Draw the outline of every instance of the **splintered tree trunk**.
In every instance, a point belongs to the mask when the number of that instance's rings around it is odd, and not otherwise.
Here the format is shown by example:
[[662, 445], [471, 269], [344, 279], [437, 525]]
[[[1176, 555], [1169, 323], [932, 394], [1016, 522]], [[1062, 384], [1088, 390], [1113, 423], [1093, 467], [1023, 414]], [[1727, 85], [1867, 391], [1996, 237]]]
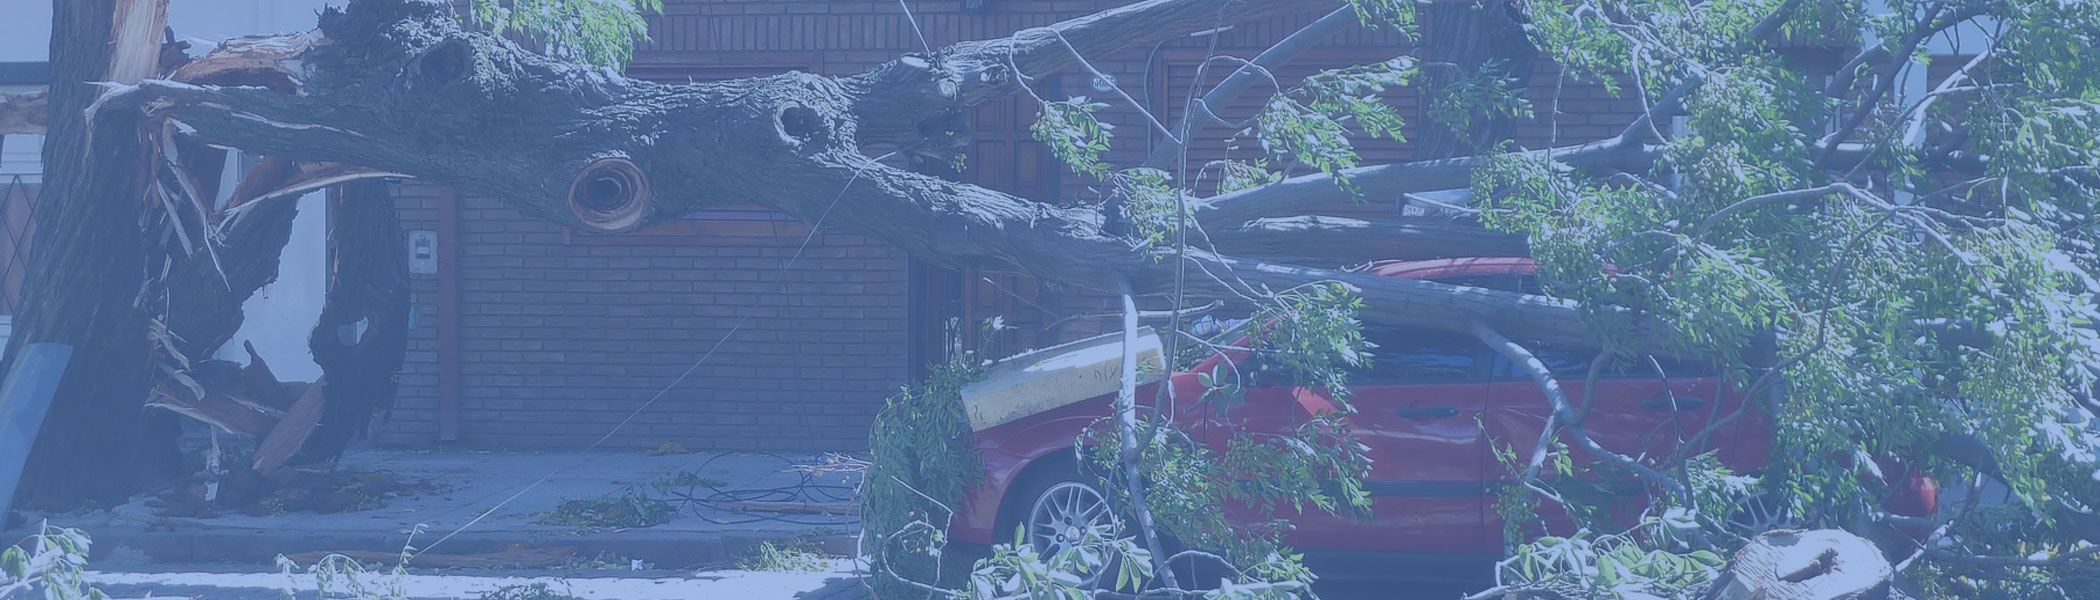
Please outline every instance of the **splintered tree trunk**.
[[300, 451], [300, 462], [326, 462], [338, 457], [352, 437], [362, 434], [377, 411], [392, 407], [398, 382], [396, 376], [404, 361], [410, 308], [406, 239], [385, 181], [367, 179], [346, 184], [331, 223], [331, 279], [327, 301], [309, 340], [311, 352], [323, 371], [325, 407], [319, 426]]
[[[190, 361], [206, 359], [233, 337], [244, 321], [243, 305], [258, 289], [274, 280], [278, 274], [282, 253], [290, 238], [297, 211], [297, 197], [266, 200], [243, 209], [223, 232], [214, 257], [200, 253], [181, 262], [167, 280], [167, 326], [178, 339], [177, 347]], [[283, 176], [294, 168], [288, 161], [266, 157], [233, 194], [237, 202], [256, 188], [268, 188], [282, 182]]]
[[54, 2], [49, 123], [43, 154], [46, 173], [21, 307], [5, 355], [11, 365], [26, 344], [50, 342], [74, 347], [16, 494], [30, 505], [75, 506], [87, 501], [117, 504], [131, 493], [149, 374], [147, 317], [138, 303], [145, 280], [142, 187], [141, 113], [135, 105], [106, 107], [91, 124], [84, 114], [101, 90], [88, 81], [137, 81], [149, 75], [157, 61], [159, 35], [165, 21], [165, 3], [148, 0], [65, 0]]

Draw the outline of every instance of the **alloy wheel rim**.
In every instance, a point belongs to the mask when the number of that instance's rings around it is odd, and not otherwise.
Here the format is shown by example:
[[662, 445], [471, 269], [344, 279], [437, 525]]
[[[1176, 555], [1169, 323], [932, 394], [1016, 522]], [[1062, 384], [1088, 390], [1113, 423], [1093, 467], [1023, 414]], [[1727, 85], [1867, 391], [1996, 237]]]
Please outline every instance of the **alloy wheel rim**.
[[[1104, 526], [1113, 526], [1113, 519], [1107, 501], [1097, 489], [1084, 483], [1067, 481], [1056, 484], [1038, 496], [1030, 510], [1027, 525], [1027, 540], [1040, 556], [1047, 559], [1080, 542], [1087, 529]], [[1099, 571], [1083, 579], [1090, 584], [1099, 577]]]

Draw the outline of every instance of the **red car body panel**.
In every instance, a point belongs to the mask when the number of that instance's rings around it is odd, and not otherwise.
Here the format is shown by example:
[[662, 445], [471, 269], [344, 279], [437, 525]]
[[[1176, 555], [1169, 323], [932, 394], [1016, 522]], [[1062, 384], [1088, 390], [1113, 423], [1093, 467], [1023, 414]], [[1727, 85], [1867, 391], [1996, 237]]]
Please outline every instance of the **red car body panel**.
[[[1286, 541], [1300, 550], [1493, 555], [1502, 552], [1502, 523], [1492, 508], [1495, 486], [1509, 477], [1493, 459], [1488, 440], [1514, 447], [1521, 461], [1526, 461], [1551, 409], [1538, 386], [1493, 357], [1483, 357], [1474, 376], [1448, 382], [1353, 380], [1349, 424], [1373, 460], [1365, 485], [1373, 499], [1371, 516], [1334, 516], [1311, 506], [1301, 513], [1283, 506], [1276, 515], [1294, 525]], [[1720, 381], [1711, 377], [1651, 377], [1629, 371], [1623, 376], [1600, 379], [1585, 428], [1606, 449], [1632, 456], [1654, 456], [1676, 450], [1681, 438], [1705, 428], [1710, 419], [1734, 413], [1743, 400], [1737, 393], [1722, 393]], [[951, 528], [952, 539], [984, 544], [1009, 540], [1013, 532], [995, 532], [1006, 493], [1034, 465], [1061, 452], [1069, 455], [1078, 436], [1111, 412], [1111, 398], [1101, 396], [979, 432], [975, 444], [985, 461], [985, 479], [966, 497]], [[1172, 378], [1175, 420], [1220, 452], [1236, 432], [1289, 433], [1318, 413], [1340, 409], [1338, 404], [1314, 390], [1288, 385], [1248, 385], [1245, 400], [1216, 411], [1199, 399], [1204, 389], [1194, 373], [1234, 373], [1251, 365], [1251, 352], [1225, 349]], [[1536, 264], [1529, 258], [1466, 258], [1373, 263], [1366, 272], [1387, 276], [1421, 279], [1533, 274]], [[1760, 468], [1771, 450], [1772, 427], [1759, 410], [1753, 410], [1706, 442], [1706, 448], [1719, 449], [1723, 462], [1741, 473]], [[1150, 408], [1159, 384], [1148, 384], [1139, 390], [1140, 408]], [[1230, 507], [1227, 514], [1251, 522], [1261, 517], [1246, 507]], [[1573, 402], [1584, 402], [1585, 389], [1575, 384], [1564, 390]], [[1568, 527], [1566, 519], [1548, 518], [1550, 528]], [[1934, 504], [1928, 498], [1917, 509], [1928, 515]], [[1577, 449], [1576, 461], [1595, 460]], [[1245, 348], [1245, 339], [1228, 346]]]
[[[1310, 505], [1302, 512], [1284, 506], [1277, 516], [1294, 524], [1285, 541], [1298, 547], [1332, 550], [1398, 552], [1479, 552], [1476, 542], [1482, 539], [1482, 489], [1485, 443], [1471, 417], [1486, 408], [1486, 390], [1471, 384], [1380, 385], [1355, 385], [1351, 403], [1358, 412], [1346, 420], [1355, 436], [1369, 448], [1370, 470], [1364, 484], [1374, 494], [1369, 520], [1353, 515], [1333, 515]], [[1213, 448], [1225, 448], [1235, 432], [1290, 435], [1314, 416], [1314, 410], [1336, 410], [1334, 403], [1314, 390], [1302, 387], [1250, 387], [1246, 398], [1214, 416], [1203, 430], [1205, 441]], [[1404, 418], [1397, 411], [1410, 407], [1449, 409], [1449, 416], [1437, 418]], [[1233, 507], [1227, 510], [1247, 521], [1258, 521], [1262, 516], [1248, 507]], [[1404, 532], [1408, 535], [1365, 535], [1366, 531]]]

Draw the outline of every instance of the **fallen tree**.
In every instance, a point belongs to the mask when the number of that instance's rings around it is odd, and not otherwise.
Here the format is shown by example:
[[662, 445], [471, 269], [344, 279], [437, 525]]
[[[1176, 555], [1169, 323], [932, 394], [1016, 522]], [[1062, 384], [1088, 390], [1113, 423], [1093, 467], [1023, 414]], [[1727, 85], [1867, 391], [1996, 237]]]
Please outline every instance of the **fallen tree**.
[[[128, 133], [141, 122], [329, 171], [286, 182], [259, 199], [361, 177], [398, 173], [500, 198], [526, 214], [596, 233], [622, 233], [711, 206], [750, 202], [870, 234], [938, 266], [1020, 272], [1057, 284], [1136, 295], [1219, 298], [1262, 307], [1332, 283], [1363, 302], [1350, 317], [1469, 334], [1495, 346], [1549, 391], [1577, 382], [1543, 368], [1527, 344], [1603, 347], [1597, 362], [1690, 354], [1717, 360], [1755, 396], [1788, 383], [1779, 463], [1749, 491], [1714, 468], [1690, 468], [1729, 414], [1692, 433], [1675, 457], [1611, 455], [1585, 437], [1582, 407], [1565, 395], [1540, 440], [1514, 440], [1522, 493], [1566, 503], [1537, 472], [1567, 439], [1639, 477], [1665, 507], [1690, 511], [1694, 529], [1724, 536], [1715, 497], [1770, 492], [1815, 496], [1806, 518], [1841, 523], [1882, 489], [1854, 457], [1915, 451], [1925, 431], [1965, 430], [2009, 467], [1999, 474], [2036, 507], [2095, 492], [2064, 475], [2092, 462], [2088, 399], [2096, 360], [2078, 341], [2091, 330], [2091, 215], [2094, 67], [2058, 46], [2094, 41], [2092, 7], [2002, 1], [1915, 6], [1818, 89], [1771, 50], [1777, 39], [1826, 16], [1802, 0], [1703, 3], [1678, 7], [1519, 5], [1537, 44], [1570, 76], [1631, 86], [1643, 113], [1616, 136], [1526, 149], [1494, 145], [1495, 118], [1448, 130], [1433, 158], [1393, 165], [1359, 166], [1333, 137], [1398, 133], [1387, 113], [1356, 103], [1374, 88], [1407, 80], [1414, 63], [1398, 61], [1284, 89], [1252, 128], [1274, 156], [1317, 173], [1260, 171], [1263, 182], [1198, 199], [1185, 169], [1112, 169], [1075, 152], [1062, 157], [1079, 171], [1102, 176], [1109, 202], [1062, 207], [885, 165], [863, 151], [874, 146], [946, 158], [960, 145], [960, 110], [1031, 90], [1028, 83], [1062, 71], [1093, 71], [1088, 58], [1245, 20], [1337, 9], [1331, 0], [1151, 0], [994, 40], [965, 42], [844, 77], [797, 73], [703, 84], [661, 85], [544, 57], [459, 25], [443, 2], [363, 0], [322, 13], [317, 31], [233, 41], [163, 79], [118, 87], [97, 100], [92, 123]], [[1492, 251], [1538, 255], [1549, 295], [1380, 277], [1330, 267], [1380, 258], [1445, 256]], [[1908, 105], [1890, 99], [1913, 54], [1931, 38], [1989, 17], [2029, 27], [1989, 39], [1968, 65]], [[1472, 190], [1469, 223], [1349, 219], [1307, 213], [1336, 201], [1456, 188]], [[1990, 348], [1889, 335], [1920, 323], [1963, 321], [2007, 338]], [[1505, 88], [1486, 60], [1457, 60], [1479, 72], [1436, 78], [1438, 89]], [[1404, 3], [1358, 0], [1348, 7], [1366, 21], [1402, 25]], [[1216, 118], [1168, 125], [1146, 114], [1156, 133], [1182, 146]], [[1088, 105], [1043, 98], [1044, 120], [1085, 121]], [[1043, 141], [1060, 151], [1078, 127], [1050, 128]], [[1268, 75], [1264, 54], [1226, 81]], [[125, 382], [109, 398], [145, 398], [143, 382]], [[1755, 531], [1734, 540], [1694, 540], [1702, 546], [1751, 544]], [[1867, 27], [1866, 17], [1837, 10], [1851, 31]], [[1983, 116], [1932, 109], [1957, 100]], [[1963, 537], [1972, 553], [2009, 550]], [[2076, 537], [2051, 540], [2068, 557]]]

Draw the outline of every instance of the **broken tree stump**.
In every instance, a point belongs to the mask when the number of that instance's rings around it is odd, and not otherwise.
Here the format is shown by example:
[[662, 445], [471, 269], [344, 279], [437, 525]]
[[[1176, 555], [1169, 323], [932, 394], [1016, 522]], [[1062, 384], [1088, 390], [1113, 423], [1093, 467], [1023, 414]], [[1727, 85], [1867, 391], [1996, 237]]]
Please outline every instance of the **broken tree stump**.
[[1844, 531], [1826, 530], [1775, 530], [1760, 534], [1734, 556], [1725, 570], [1704, 595], [1703, 600], [1883, 600], [1889, 598], [1894, 570], [1876, 545], [1864, 538]]

